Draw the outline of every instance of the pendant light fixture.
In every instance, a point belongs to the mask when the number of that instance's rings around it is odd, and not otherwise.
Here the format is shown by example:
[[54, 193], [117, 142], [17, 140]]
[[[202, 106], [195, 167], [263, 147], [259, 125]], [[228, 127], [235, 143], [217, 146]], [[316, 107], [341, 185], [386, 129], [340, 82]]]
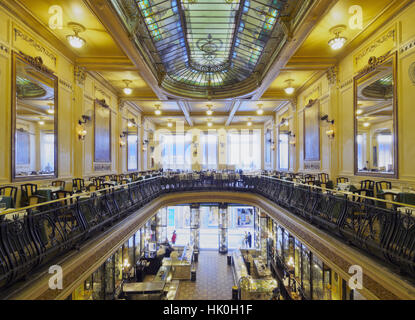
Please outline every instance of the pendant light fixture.
[[339, 35], [346, 30], [346, 26], [344, 25], [339, 25], [334, 27], [329, 31], [336, 36], [328, 42], [329, 46], [334, 50], [340, 50], [345, 44], [348, 38], [342, 37]]
[[162, 113], [161, 109], [160, 104], [156, 104], [155, 106], [156, 107], [155, 114], [155, 115], [160, 116]]
[[72, 29], [74, 33], [74, 35], [69, 35], [66, 37], [68, 41], [71, 46], [78, 49], [83, 47], [86, 43], [86, 41], [78, 35], [80, 33], [85, 31], [86, 30], [85, 27], [80, 24], [73, 22], [69, 22], [68, 25], [68, 27]]
[[285, 89], [284, 89], [286, 94], [291, 95], [294, 93], [295, 89], [292, 85], [292, 81], [293, 83], [294, 81], [293, 79], [289, 79], [284, 82], [287, 84]]
[[262, 104], [258, 104], [257, 107], [258, 107], [257, 111], [257, 115], [263, 115], [264, 112], [262, 107], [264, 106]]
[[54, 108], [54, 104], [52, 103], [48, 103], [48, 107], [49, 107], [47, 111], [48, 114], [53, 115], [55, 113]]
[[123, 80], [123, 81], [125, 84], [125, 88], [123, 90], [126, 95], [130, 95], [132, 92], [132, 90], [129, 86], [132, 81], [130, 80]]
[[207, 115], [210, 116], [213, 114], [212, 106], [213, 105], [209, 104], [207, 105], [208, 109], [206, 112]]

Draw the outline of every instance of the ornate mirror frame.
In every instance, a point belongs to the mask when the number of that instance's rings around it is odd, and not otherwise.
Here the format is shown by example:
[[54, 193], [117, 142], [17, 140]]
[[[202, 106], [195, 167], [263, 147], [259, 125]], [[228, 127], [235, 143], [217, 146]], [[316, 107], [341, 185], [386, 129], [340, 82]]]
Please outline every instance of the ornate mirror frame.
[[[36, 57], [34, 58], [21, 52], [12, 51], [12, 64], [11, 107], [11, 178], [12, 182], [23, 181], [44, 180], [57, 178], [59, 169], [58, 164], [58, 85], [58, 78], [53, 71], [49, 69], [44, 65], [41, 57]], [[31, 66], [39, 73], [51, 79], [54, 84], [54, 174], [42, 175], [18, 176], [16, 174], [16, 128], [17, 112], [16, 114], [17, 106], [17, 87], [16, 83], [17, 69], [17, 63], [18, 61]]]
[[[354, 172], [356, 176], [391, 178], [398, 179], [399, 175], [399, 159], [398, 150], [399, 152], [398, 143], [399, 139], [398, 134], [398, 95], [397, 84], [398, 80], [397, 75], [398, 75], [397, 68], [398, 55], [396, 51], [392, 53], [389, 52], [385, 55], [378, 58], [374, 57], [370, 58], [367, 66], [354, 77], [354, 111], [353, 115], [354, 119]], [[358, 133], [358, 121], [357, 117], [358, 103], [358, 81], [362, 78], [373, 72], [379, 67], [391, 61], [392, 62], [393, 84], [393, 158], [393, 165], [394, 169], [393, 173], [366, 172], [358, 171], [358, 143], [357, 139]]]

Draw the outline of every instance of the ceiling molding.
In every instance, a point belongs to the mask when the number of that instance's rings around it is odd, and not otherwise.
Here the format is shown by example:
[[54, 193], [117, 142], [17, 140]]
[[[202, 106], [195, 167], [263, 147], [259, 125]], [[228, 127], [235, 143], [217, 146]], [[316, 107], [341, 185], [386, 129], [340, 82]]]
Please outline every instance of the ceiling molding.
[[311, 57], [299, 57], [293, 56], [288, 62], [285, 67], [280, 70], [283, 71], [305, 71], [322, 70], [326, 70], [336, 65], [338, 60], [334, 58], [318, 57], [313, 56]]
[[234, 117], [236, 113], [241, 105], [242, 104], [240, 100], [233, 100], [232, 103], [231, 107], [231, 111], [230, 112], [227, 120], [225, 125], [228, 126], [231, 124]]
[[192, 127], [193, 126], [193, 122], [190, 116], [190, 114], [189, 109], [190, 109], [189, 105], [187, 101], [177, 101], [177, 104], [180, 108], [181, 109], [186, 120], [189, 125], [190, 126]]
[[[208, 116], [205, 112], [190, 112], [189, 115], [192, 118], [205, 118], [212, 117], [210, 118], [221, 117], [229, 117], [229, 112], [214, 112], [212, 116]], [[163, 111], [163, 113], [160, 117], [182, 117], [184, 116], [182, 112], [167, 111]], [[258, 114], [254, 111], [243, 111], [239, 112], [236, 112], [234, 116], [236, 117], [241, 116], [258, 116]], [[274, 112], [265, 112], [265, 110], [262, 116], [261, 114], [261, 117], [272, 116]], [[154, 117], [154, 113], [143, 112], [143, 116], [150, 117]]]
[[75, 63], [79, 66], [84, 67], [89, 70], [94, 71], [138, 71], [136, 65], [132, 64], [129, 58], [125, 57], [85, 57], [81, 58], [77, 58]]

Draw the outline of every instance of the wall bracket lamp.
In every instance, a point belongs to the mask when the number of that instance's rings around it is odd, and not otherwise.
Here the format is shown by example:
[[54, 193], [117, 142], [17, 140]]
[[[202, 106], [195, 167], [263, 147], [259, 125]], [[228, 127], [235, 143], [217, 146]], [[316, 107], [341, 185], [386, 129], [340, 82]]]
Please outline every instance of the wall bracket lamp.
[[85, 124], [89, 121], [91, 121], [91, 117], [87, 115], [82, 115], [81, 118], [83, 119], [78, 121], [79, 125], [81, 125]]
[[326, 121], [326, 122], [331, 124], [333, 125], [335, 121], [333, 120], [329, 120], [329, 116], [327, 114], [321, 117], [321, 121]]

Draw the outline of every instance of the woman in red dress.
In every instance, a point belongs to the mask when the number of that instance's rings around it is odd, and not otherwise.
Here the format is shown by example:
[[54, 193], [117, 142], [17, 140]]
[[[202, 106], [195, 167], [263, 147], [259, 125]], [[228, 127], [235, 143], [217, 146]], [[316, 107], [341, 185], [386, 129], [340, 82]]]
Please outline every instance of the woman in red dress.
[[176, 231], [174, 230], [171, 241], [173, 245], [175, 244], [177, 236], [176, 233]]

